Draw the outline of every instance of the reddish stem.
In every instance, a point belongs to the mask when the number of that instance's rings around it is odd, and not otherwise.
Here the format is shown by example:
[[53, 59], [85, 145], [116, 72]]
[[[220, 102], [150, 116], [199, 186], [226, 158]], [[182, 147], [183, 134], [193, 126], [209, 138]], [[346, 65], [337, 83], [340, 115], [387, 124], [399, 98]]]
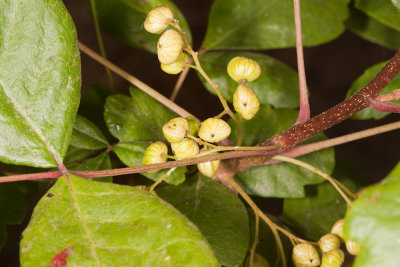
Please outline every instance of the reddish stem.
[[55, 171], [53, 172], [31, 173], [31, 174], [12, 175], [8, 176], [0, 176], [0, 183], [7, 182], [11, 182], [29, 180], [47, 179], [52, 178], [58, 178], [64, 174], [60, 171]]

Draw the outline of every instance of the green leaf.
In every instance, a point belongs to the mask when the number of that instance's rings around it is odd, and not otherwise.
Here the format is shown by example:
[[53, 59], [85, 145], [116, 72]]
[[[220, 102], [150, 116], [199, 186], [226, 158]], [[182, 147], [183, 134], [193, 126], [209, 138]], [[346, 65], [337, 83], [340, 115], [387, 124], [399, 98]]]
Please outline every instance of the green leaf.
[[64, 164], [68, 167], [89, 157], [99, 152], [97, 151], [99, 150], [91, 150], [79, 148], [73, 146], [69, 146], [66, 155], [64, 159]]
[[108, 142], [100, 130], [91, 122], [85, 118], [81, 116], [77, 115], [73, 128], [72, 136], [71, 137], [70, 144], [78, 148], [89, 149], [95, 149], [93, 150], [105, 148], [108, 146]]
[[[354, 81], [351, 87], [348, 91], [346, 96], [347, 98], [359, 91], [374, 78], [379, 71], [385, 66], [387, 62], [386, 61], [374, 65], [366, 70], [361, 76]], [[375, 119], [377, 120], [383, 118], [390, 113], [385, 112], [381, 112], [377, 111], [370, 107], [368, 107], [352, 116], [353, 119], [363, 120], [368, 119]], [[400, 73], [381, 91], [381, 95], [385, 94], [390, 93], [394, 90], [400, 88]], [[398, 101], [394, 101], [394, 103], [400, 103], [399, 99]]]
[[24, 181], [26, 182], [1, 183], [0, 186], [0, 248], [4, 245], [7, 236], [7, 232], [6, 225], [12, 225], [21, 224], [24, 218], [27, 211], [27, 198], [35, 192], [37, 188], [35, 183]]
[[116, 0], [112, 1], [106, 0], [95, 0], [96, 8], [101, 29], [114, 38], [130, 46], [144, 49], [151, 52], [156, 53], [158, 39], [160, 35], [152, 34], [144, 30], [143, 24], [149, 11], [153, 8], [162, 5], [166, 5], [170, 7], [174, 14], [174, 17], [179, 20], [181, 28], [185, 33], [190, 43], [191, 41], [191, 33], [186, 20], [175, 4], [168, 0], [150, 0], [146, 1], [140, 0]]
[[357, 10], [358, 9], [351, 8], [351, 15], [346, 22], [346, 27], [356, 34], [367, 40], [378, 44], [393, 50], [397, 50], [400, 46], [400, 32], [393, 29], [385, 25]]
[[[310, 185], [305, 187], [305, 197], [297, 199], [284, 199], [283, 215], [284, 219], [293, 230], [300, 233], [310, 240], [317, 240], [322, 236], [330, 232], [330, 230], [336, 221], [343, 218], [346, 212], [346, 203], [341, 196], [332, 185], [332, 184], [327, 181], [317, 185]], [[354, 184], [349, 179], [341, 180], [345, 186], [346, 186], [352, 190], [354, 188]]]
[[[266, 55], [254, 53], [216, 52], [210, 52], [201, 55], [200, 60], [205, 71], [218, 86], [222, 94], [227, 100], [231, 102], [238, 83], [229, 77], [227, 70], [228, 62], [234, 57], [241, 56], [250, 58], [258, 62], [262, 71], [260, 77], [254, 81], [247, 83], [256, 93], [261, 103], [272, 105], [277, 108], [295, 108], [299, 106], [298, 82], [297, 73], [292, 69], [283, 63], [273, 58]], [[215, 94], [214, 89], [202, 78], [203, 83], [209, 91]]]
[[58, 0], [5, 0], [0, 2], [0, 62], [0, 141], [0, 161], [12, 164], [18, 164], [39, 167], [57, 167], [57, 162], [61, 162], [67, 150], [74, 119], [78, 108], [81, 77], [80, 70], [80, 59], [77, 44], [76, 33], [74, 25], [62, 2]]
[[400, 0], [392, 0], [392, 4], [400, 11]]
[[[162, 131], [162, 126], [171, 119], [178, 116], [154, 99], [138, 89], [131, 87], [130, 90], [132, 97], [128, 97], [123, 95], [114, 95], [107, 98], [105, 109], [105, 120], [111, 134], [123, 143], [113, 147], [113, 149], [119, 158], [128, 166], [137, 166], [141, 165], [144, 151], [151, 142], [161, 140], [165, 141]], [[174, 184], [178, 184], [183, 182], [185, 178], [186, 167], [180, 167], [173, 172], [165, 181]], [[145, 173], [140, 173], [153, 180], [157, 180], [163, 174], [168, 170], [164, 170], [159, 172], [151, 174]]]
[[132, 187], [96, 182], [69, 175], [69, 178], [61, 177], [58, 181], [39, 202], [34, 211], [30, 223], [23, 233], [20, 250], [21, 267], [34, 266], [49, 266], [52, 258], [65, 249], [70, 249], [71, 253], [67, 258], [68, 266], [197, 266], [218, 266], [217, 261], [205, 239], [194, 225], [180, 213], [160, 199], [146, 191]]
[[[137, 141], [139, 142], [125, 143], [120, 143], [114, 146], [113, 145], [113, 150], [121, 161], [126, 165], [130, 167], [133, 167], [142, 165], [142, 159], [144, 155], [145, 150], [152, 142], [143, 142]], [[179, 167], [171, 173], [165, 180], [168, 183], [176, 185], [183, 183], [185, 180], [185, 174], [188, 168], [184, 167]], [[142, 175], [154, 181], [159, 180], [157, 179], [168, 172], [168, 169], [164, 169], [159, 171], [155, 173], [149, 173], [145, 172], [139, 173]]]
[[[72, 170], [86, 171], [107, 170], [112, 169], [109, 155], [108, 151], [104, 151], [96, 157], [90, 158], [82, 162], [78, 165], [73, 167]], [[112, 182], [112, 177], [110, 176], [106, 176], [108, 177], [94, 178], [93, 180], [105, 182]]]
[[196, 225], [211, 245], [220, 264], [226, 266], [238, 266], [244, 261], [249, 245], [249, 226], [247, 210], [238, 197], [225, 187], [211, 179], [199, 174], [190, 178], [183, 184], [179, 186], [167, 186], [157, 191], [157, 194], [176, 208]]
[[111, 141], [113, 138], [109, 133], [106, 125], [104, 121], [104, 109], [106, 98], [112, 94], [112, 90], [106, 86], [101, 84], [95, 84], [85, 89], [82, 93], [81, 102], [78, 110], [78, 114], [79, 114], [95, 124], [107, 138]]
[[113, 95], [107, 98], [106, 102], [104, 115], [106, 123], [111, 134], [122, 142], [147, 141], [165, 140], [162, 133], [162, 126], [171, 119], [177, 116], [176, 114], [171, 111], [154, 99], [138, 89], [131, 87], [130, 92], [132, 97], [121, 95]]
[[[240, 183], [244, 186], [245, 190], [250, 194], [266, 197], [280, 197], [285, 198], [304, 197], [304, 190], [303, 186], [309, 184], [316, 184], [325, 181], [321, 177], [307, 170], [289, 163], [279, 163], [270, 165], [255, 167], [237, 174], [236, 177]], [[254, 118], [248, 121], [243, 121], [243, 145], [249, 146], [258, 144], [264, 141], [268, 138], [288, 128], [295, 123], [297, 116], [297, 112], [293, 110], [283, 109], [279, 109], [275, 110], [267, 105], [261, 105], [260, 109]], [[306, 162], [316, 167], [329, 174], [333, 171], [335, 162], [333, 149], [330, 148], [299, 157], [298, 159]], [[232, 128], [232, 133], [230, 137], [232, 140], [236, 140], [236, 127], [232, 120], [229, 121]], [[325, 135], [321, 134], [310, 139], [308, 142], [314, 142], [326, 139]]]
[[[206, 49], [265, 49], [290, 47], [295, 46], [295, 37], [293, 5], [293, 1], [289, 0], [215, 0], [212, 6], [206, 35], [203, 45]], [[301, 6], [303, 37], [303, 42], [305, 46], [312, 46], [324, 43], [332, 40], [341, 34], [345, 28], [343, 23], [348, 16], [348, 11], [347, 6], [350, 0], [302, 0]]]
[[355, 7], [359, 9], [371, 17], [388, 26], [400, 32], [400, 10], [395, 7], [394, 3], [390, 0], [382, 0], [378, 1], [374, 0], [355, 0]]
[[399, 264], [399, 250], [398, 246], [400, 231], [400, 212], [399, 208], [400, 196], [400, 162], [385, 180], [379, 184], [368, 187], [363, 190], [351, 207], [346, 216], [344, 227], [344, 235], [348, 238], [358, 243], [361, 247], [360, 254], [356, 257], [353, 267], [370, 267], [374, 266], [397, 267]]

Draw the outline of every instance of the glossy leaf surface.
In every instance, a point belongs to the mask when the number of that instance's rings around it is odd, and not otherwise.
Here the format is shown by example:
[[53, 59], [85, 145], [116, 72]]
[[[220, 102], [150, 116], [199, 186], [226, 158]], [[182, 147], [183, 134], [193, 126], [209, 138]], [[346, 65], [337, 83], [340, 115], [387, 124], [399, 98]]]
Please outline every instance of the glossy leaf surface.
[[202, 175], [198, 175], [191, 177], [183, 184], [179, 186], [174, 186], [170, 185], [157, 191], [157, 194], [176, 208], [196, 225], [211, 245], [220, 264], [226, 266], [236, 266], [242, 263], [248, 250], [249, 238], [249, 226], [247, 210], [239, 198], [224, 186]]
[[367, 40], [378, 44], [393, 50], [397, 50], [400, 46], [400, 31], [396, 31], [396, 30], [383, 24], [359, 11], [353, 8], [351, 10], [351, 15], [346, 22], [347, 28], [358, 35]]
[[[293, 1], [289, 0], [217, 0], [213, 3], [209, 17], [209, 22], [205, 39], [202, 45], [207, 49], [265, 49], [290, 47], [295, 46], [295, 37], [294, 22]], [[350, 0], [333, 0], [329, 1], [321, 0], [302, 0], [301, 6], [303, 37], [304, 46], [311, 46], [316, 45], [330, 41], [340, 35], [344, 29], [344, 21], [348, 16], [348, 11], [347, 6]]]
[[136, 0], [117, 0], [113, 1], [103, 0], [95, 0], [96, 8], [101, 29], [114, 38], [130, 46], [144, 49], [151, 52], [156, 53], [159, 35], [149, 33], [143, 28], [143, 24], [149, 11], [153, 8], [162, 5], [167, 5], [172, 9], [175, 18], [179, 20], [180, 24], [188, 39], [191, 40], [190, 30], [184, 17], [175, 4], [168, 0], [150, 0], [146, 1]]
[[0, 4], [0, 97], [0, 160], [7, 163], [41, 167], [54, 167], [61, 162], [67, 150], [74, 120], [79, 103], [81, 75], [80, 70], [80, 59], [77, 44], [76, 33], [74, 25], [62, 2], [58, 0], [2, 0]]
[[75, 120], [75, 122], [73, 127], [73, 131], [70, 142], [71, 145], [79, 148], [88, 149], [100, 149], [108, 147], [108, 142], [100, 130], [90, 121], [83, 117], [78, 115]]
[[[257, 61], [261, 68], [261, 75], [255, 80], [246, 84], [253, 89], [262, 104], [269, 104], [278, 108], [295, 108], [299, 106], [298, 82], [297, 73], [287, 65], [273, 58], [266, 55], [254, 53], [217, 52], [210, 52], [201, 55], [200, 60], [205, 71], [218, 86], [222, 94], [228, 101], [232, 102], [233, 95], [238, 85], [227, 73], [227, 66], [229, 61], [236, 56], [246, 57]], [[209, 91], [215, 94], [214, 89], [202, 78], [203, 83]]]
[[368, 187], [361, 191], [357, 199], [353, 204], [347, 214], [345, 219], [344, 230], [345, 237], [357, 242], [361, 247], [360, 254], [357, 256], [353, 265], [355, 267], [367, 267], [378, 266], [393, 267], [398, 266], [399, 258], [398, 238], [400, 234], [400, 211], [398, 207], [400, 199], [399, 190], [400, 192], [400, 164], [398, 164], [390, 174], [379, 184]]
[[394, 3], [390, 0], [382, 0], [378, 1], [374, 0], [355, 0], [355, 7], [382, 23], [399, 31], [400, 31], [400, 10], [395, 7]]
[[68, 266], [208, 266], [219, 266], [210, 247], [198, 230], [191, 222], [165, 202], [146, 191], [132, 187], [91, 181], [70, 175], [68, 179], [62, 176], [39, 202], [35, 209], [30, 222], [23, 234], [20, 251], [22, 267], [31, 266], [48, 266], [52, 258], [65, 249], [71, 250], [67, 258]]

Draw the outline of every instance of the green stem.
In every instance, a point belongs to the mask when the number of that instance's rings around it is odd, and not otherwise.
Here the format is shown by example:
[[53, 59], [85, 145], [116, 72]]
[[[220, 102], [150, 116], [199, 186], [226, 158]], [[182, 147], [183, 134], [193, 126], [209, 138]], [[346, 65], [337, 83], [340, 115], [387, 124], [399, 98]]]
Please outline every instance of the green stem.
[[176, 168], [176, 167], [172, 168], [168, 171], [168, 172], [163, 175], [154, 183], [150, 186], [149, 191], [149, 192], [153, 192], [155, 188], [169, 176]]

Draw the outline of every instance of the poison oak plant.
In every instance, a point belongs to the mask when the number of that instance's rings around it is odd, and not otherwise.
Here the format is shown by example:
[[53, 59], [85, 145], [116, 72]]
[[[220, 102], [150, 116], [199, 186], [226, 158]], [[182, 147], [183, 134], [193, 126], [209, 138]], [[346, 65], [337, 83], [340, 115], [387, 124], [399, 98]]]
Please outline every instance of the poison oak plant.
[[[0, 4], [0, 159], [5, 176], [0, 177], [1, 245], [6, 241], [6, 225], [20, 223], [25, 215], [25, 202], [39, 184], [45, 184], [50, 178], [54, 182], [37, 204], [20, 241], [20, 266], [315, 266], [336, 267], [354, 259], [353, 266], [397, 266], [400, 259], [398, 241], [399, 232], [400, 164], [378, 184], [360, 189], [349, 179], [335, 179], [332, 175], [335, 163], [334, 146], [400, 128], [400, 122], [396, 122], [328, 139], [322, 132], [347, 119], [377, 119], [400, 111], [400, 51], [395, 52], [400, 45], [400, 2], [395, 0], [312, 0], [240, 0], [215, 0], [210, 11], [207, 32], [199, 51], [192, 47], [191, 32], [183, 15], [173, 3], [167, 0], [88, 0], [98, 39], [100, 54], [78, 41], [73, 22], [61, 0], [2, 0]], [[364, 38], [393, 50], [393, 57], [367, 69], [353, 84], [342, 102], [311, 118], [306, 79], [302, 46], [317, 46], [337, 38], [347, 28]], [[163, 72], [179, 76], [172, 98], [168, 98], [106, 59], [101, 31], [126, 44], [153, 53]], [[173, 101], [189, 71], [196, 71], [205, 88], [219, 98], [221, 112], [202, 121]], [[106, 68], [110, 86], [95, 86], [80, 100], [81, 82], [80, 53], [86, 54]], [[296, 46], [298, 73], [280, 61], [255, 51]], [[281, 198], [284, 202], [282, 217], [271, 216], [258, 206], [252, 196]], [[113, 176], [138, 173], [148, 181], [134, 186], [114, 184]], [[132, 84], [127, 95], [116, 93], [112, 75], [118, 75]], [[77, 113], [78, 108], [104, 114], [104, 120], [90, 120]], [[21, 166], [8, 175], [7, 171], [13, 165]]]

